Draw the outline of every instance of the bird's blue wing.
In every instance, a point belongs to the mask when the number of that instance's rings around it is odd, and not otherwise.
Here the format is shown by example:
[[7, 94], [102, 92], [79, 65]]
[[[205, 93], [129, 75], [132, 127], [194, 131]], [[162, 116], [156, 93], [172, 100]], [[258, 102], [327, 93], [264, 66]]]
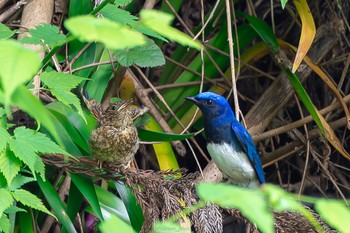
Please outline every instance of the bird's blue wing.
[[234, 134], [237, 138], [243, 150], [245, 151], [249, 158], [256, 172], [261, 183], [265, 183], [265, 179], [261, 161], [259, 155], [257, 151], [254, 143], [250, 135], [246, 129], [237, 121], [233, 121], [231, 125]]

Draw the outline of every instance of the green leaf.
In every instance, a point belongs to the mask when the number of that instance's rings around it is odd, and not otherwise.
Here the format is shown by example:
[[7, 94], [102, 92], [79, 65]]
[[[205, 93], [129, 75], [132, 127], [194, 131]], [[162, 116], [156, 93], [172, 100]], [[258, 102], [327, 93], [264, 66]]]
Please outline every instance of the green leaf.
[[181, 45], [188, 46], [195, 48], [199, 50], [203, 47], [202, 46], [199, 42], [195, 41], [189, 36], [182, 32], [170, 26], [170, 25], [174, 18], [172, 15], [158, 11], [154, 10], [142, 10], [140, 13], [141, 19], [141, 23], [159, 34], [164, 37], [174, 41], [180, 43]]
[[0, 209], [0, 216], [2, 216], [4, 211], [12, 205], [13, 199], [10, 192], [7, 190], [3, 188], [0, 188], [0, 204], [1, 202]]
[[13, 180], [10, 186], [10, 190], [13, 191], [22, 187], [23, 185], [33, 181], [34, 181], [36, 180], [32, 177], [29, 177], [21, 175], [22, 174], [17, 174], [17, 175]]
[[173, 134], [163, 133], [152, 131], [146, 130], [141, 128], [137, 128], [139, 137], [143, 141], [171, 141], [182, 140], [190, 138], [194, 136], [195, 134], [196, 133], [188, 134]]
[[189, 233], [192, 231], [189, 229], [183, 229], [180, 225], [169, 221], [166, 221], [160, 222], [159, 221], [155, 223], [153, 227], [153, 231], [151, 232], [162, 233], [174, 232], [179, 233]]
[[103, 16], [116, 22], [121, 24], [128, 25], [132, 25], [136, 23], [137, 23], [138, 17], [131, 15], [129, 11], [123, 10], [119, 8], [115, 5], [111, 4], [107, 4], [100, 12]]
[[[94, 186], [97, 196], [100, 202], [100, 205], [103, 211], [102, 210], [103, 213], [107, 212], [120, 218], [125, 222], [129, 224], [130, 224], [130, 220], [131, 220], [126, 209], [126, 207], [121, 199], [111, 192], [99, 186], [95, 185]], [[107, 214], [103, 215], [106, 216], [106, 215]]]
[[73, 36], [77, 37], [80, 41], [87, 42], [101, 42], [107, 47], [111, 49], [123, 49], [130, 48], [143, 45], [146, 43], [146, 38], [140, 33], [130, 29], [130, 28], [121, 24], [112, 21], [107, 19], [99, 19], [92, 16], [77, 16], [69, 19], [65, 21], [65, 25], [67, 29], [71, 32]]
[[165, 64], [165, 59], [163, 54], [161, 50], [153, 41], [149, 40], [148, 39], [148, 44], [144, 46], [141, 46], [130, 49], [116, 51], [117, 59], [119, 63], [123, 66], [128, 67], [134, 64], [141, 67], [151, 67], [160, 66]]
[[23, 189], [18, 189], [12, 193], [12, 195], [16, 200], [17, 201], [22, 203], [22, 204], [30, 207], [43, 212], [55, 218], [56, 218], [43, 204], [41, 200], [36, 196], [28, 191]]
[[5, 25], [1, 23], [0, 24], [0, 40], [3, 39], [7, 39], [11, 37], [11, 36], [15, 33], [11, 30]]
[[73, 109], [68, 106], [63, 104], [62, 102], [57, 101], [51, 103], [46, 106], [59, 121], [67, 132], [67, 133], [74, 142], [80, 149], [85, 150], [86, 153], [89, 154], [89, 146], [88, 139], [91, 131], [89, 127], [94, 127], [94, 123], [90, 125], [89, 118], [88, 117], [86, 123], [83, 118]]
[[21, 109], [29, 114], [43, 125], [49, 132], [60, 146], [64, 147], [63, 142], [65, 138], [60, 137], [59, 130], [61, 129], [56, 125], [59, 123], [45, 107], [38, 99], [27, 90], [22, 84], [15, 92], [12, 98], [13, 104], [17, 106]]
[[274, 221], [272, 213], [269, 210], [267, 203], [263, 194], [260, 190], [256, 190], [246, 189], [231, 185], [227, 184], [219, 183], [200, 183], [196, 188], [198, 196], [203, 200], [211, 202], [223, 208], [232, 208], [239, 209], [245, 217], [246, 217], [250, 220], [257, 225], [258, 229], [265, 233], [274, 233]]
[[0, 232], [9, 233], [10, 233], [11, 228], [10, 221], [7, 215], [3, 214], [0, 218]]
[[135, 233], [131, 226], [126, 223], [115, 215], [110, 215], [112, 216], [108, 219], [104, 221], [99, 225], [99, 229], [100, 229], [102, 233], [106, 233], [115, 232], [116, 229], [118, 229], [118, 232], [129, 233]]
[[96, 215], [102, 220], [104, 219], [101, 210], [100, 206], [94, 187], [94, 185], [91, 179], [83, 176], [70, 173], [70, 178], [71, 176], [72, 180], [79, 190], [83, 195], [89, 203], [95, 212]]
[[308, 94], [302, 85], [298, 77], [295, 73], [293, 73], [288, 69], [283, 69], [283, 72], [286, 74], [294, 89], [305, 106], [310, 114], [311, 114], [315, 122], [320, 129], [323, 134], [325, 135], [325, 129], [319, 115]]
[[11, 206], [4, 211], [5, 213], [10, 214], [16, 213], [19, 212], [27, 212], [25, 209], [17, 207], [18, 206], [11, 205], [13, 206]]
[[80, 115], [84, 118], [85, 118], [81, 107], [80, 102], [76, 95], [75, 95], [69, 91], [74, 88], [79, 84], [86, 79], [78, 76], [62, 73], [60, 73], [52, 71], [51, 73], [43, 72], [41, 75], [41, 80], [42, 80], [44, 84], [48, 86], [52, 94], [60, 101], [65, 104], [69, 106], [72, 105], [77, 109]]
[[271, 27], [263, 20], [256, 17], [254, 17], [242, 12], [238, 12], [237, 15], [238, 16], [246, 18], [249, 22], [251, 26], [257, 33], [260, 37], [267, 45], [269, 48], [273, 53], [277, 53], [279, 51], [279, 47], [276, 36], [275, 36]]
[[289, 0], [280, 0], [282, 9], [284, 9], [288, 1]]
[[10, 138], [10, 134], [7, 131], [7, 130], [1, 127], [0, 128], [0, 151], [4, 150], [5, 149], [6, 149], [7, 144]]
[[24, 127], [17, 127], [14, 131], [15, 140], [19, 143], [21, 143], [22, 147], [26, 146], [32, 148], [35, 152], [52, 154], [55, 153], [59, 153], [67, 155], [69, 155], [66, 151], [62, 149], [49, 138], [46, 135]]
[[[124, 208], [126, 208], [128, 214], [129, 220], [132, 226], [135, 231], [140, 232], [143, 224], [144, 222], [144, 218], [141, 207], [137, 202], [135, 195], [132, 193], [131, 189], [124, 184], [118, 182], [114, 182], [116, 188], [121, 199], [122, 199]], [[116, 215], [120, 218], [122, 216]]]
[[3, 103], [6, 105], [10, 104], [10, 99], [13, 93], [18, 86], [30, 80], [35, 75], [38, 70], [40, 66], [41, 62], [39, 55], [30, 49], [24, 47], [19, 43], [12, 40], [7, 40], [5, 41], [0, 41], [0, 78], [2, 86], [2, 91], [4, 94], [4, 98]]
[[[67, 209], [67, 213], [70, 219], [73, 221], [77, 215], [82, 205], [84, 198], [83, 196], [74, 183], [75, 182], [71, 182], [71, 183], [68, 196], [67, 205], [66, 203]], [[66, 228], [65, 227], [62, 231], [62, 233], [66, 233], [68, 232]]]
[[299, 213], [305, 217], [314, 227], [314, 228], [318, 230], [318, 232], [322, 232], [322, 227], [311, 212], [302, 205], [296, 198], [292, 198], [289, 194], [279, 187], [274, 185], [268, 184], [263, 185], [263, 190], [268, 198], [271, 207], [276, 211], [282, 212], [283, 211], [294, 211]]
[[348, 206], [347, 207], [343, 201], [328, 200], [322, 199], [315, 203], [315, 207], [317, 211], [320, 215], [329, 225], [333, 227], [339, 232], [343, 233], [350, 232], [350, 226], [349, 222], [350, 216], [350, 210]]
[[10, 145], [10, 149], [14, 152], [15, 156], [25, 163], [30, 168], [33, 173], [37, 172], [44, 178], [45, 176], [44, 165], [37, 153], [59, 153], [63, 154], [68, 155], [68, 153], [62, 149], [50, 139], [45, 135], [39, 132], [23, 127], [19, 127], [14, 130], [14, 135], [15, 139], [12, 139], [9, 144]]
[[39, 176], [37, 180], [37, 181], [47, 201], [57, 217], [59, 222], [66, 228], [68, 232], [76, 233], [78, 231], [76, 231], [72, 222], [69, 217], [63, 204], [57, 192], [50, 182], [44, 182]]
[[161, 36], [157, 33], [151, 29], [146, 26], [142, 24], [139, 21], [133, 25], [132, 26], [133, 29], [139, 32], [148, 36], [153, 37], [157, 39], [162, 40], [164, 42], [168, 42], [168, 40]]
[[51, 48], [62, 45], [66, 42], [66, 38], [65, 35], [59, 33], [59, 28], [56, 26], [49, 24], [43, 24], [29, 30], [31, 37], [24, 37], [21, 41], [22, 43], [33, 44], [39, 44], [44, 46], [46, 45], [50, 47]]
[[117, 6], [124, 6], [132, 2], [132, 0], [116, 0], [115, 3]]
[[5, 150], [0, 152], [0, 171], [4, 176], [6, 179], [8, 185], [10, 186], [12, 183], [13, 178], [19, 173], [22, 162], [16, 157], [12, 151], [8, 150]]

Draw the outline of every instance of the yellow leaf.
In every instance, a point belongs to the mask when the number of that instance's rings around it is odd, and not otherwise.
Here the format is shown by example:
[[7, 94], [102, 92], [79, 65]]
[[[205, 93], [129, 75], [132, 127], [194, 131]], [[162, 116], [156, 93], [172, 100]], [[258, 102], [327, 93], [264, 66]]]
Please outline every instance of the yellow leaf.
[[314, 21], [306, 0], [293, 0], [295, 6], [298, 12], [302, 22], [302, 27], [300, 39], [298, 49], [293, 65], [292, 72], [294, 73], [298, 68], [308, 51], [312, 43], [316, 33], [316, 30]]

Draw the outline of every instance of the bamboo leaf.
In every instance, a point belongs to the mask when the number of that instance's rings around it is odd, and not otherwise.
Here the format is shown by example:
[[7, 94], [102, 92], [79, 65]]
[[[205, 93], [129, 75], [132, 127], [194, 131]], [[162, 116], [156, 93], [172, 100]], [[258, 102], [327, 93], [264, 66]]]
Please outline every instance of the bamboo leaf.
[[316, 34], [316, 30], [314, 21], [309, 7], [306, 0], [293, 0], [293, 2], [298, 12], [302, 22], [302, 27], [300, 39], [298, 49], [293, 65], [292, 72], [294, 73], [298, 68], [310, 48], [314, 38]]

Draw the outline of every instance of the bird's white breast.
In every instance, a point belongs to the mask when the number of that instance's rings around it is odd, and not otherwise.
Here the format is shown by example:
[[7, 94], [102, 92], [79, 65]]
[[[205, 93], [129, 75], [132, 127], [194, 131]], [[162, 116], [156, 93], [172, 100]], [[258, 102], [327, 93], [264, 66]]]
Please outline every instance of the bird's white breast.
[[251, 188], [257, 188], [260, 184], [258, 180], [254, 169], [251, 164], [247, 155], [243, 152], [238, 152], [233, 149], [230, 145], [226, 143], [218, 144], [212, 143], [208, 143], [207, 146], [208, 151], [214, 161], [223, 174], [230, 178], [231, 182], [236, 185]]

